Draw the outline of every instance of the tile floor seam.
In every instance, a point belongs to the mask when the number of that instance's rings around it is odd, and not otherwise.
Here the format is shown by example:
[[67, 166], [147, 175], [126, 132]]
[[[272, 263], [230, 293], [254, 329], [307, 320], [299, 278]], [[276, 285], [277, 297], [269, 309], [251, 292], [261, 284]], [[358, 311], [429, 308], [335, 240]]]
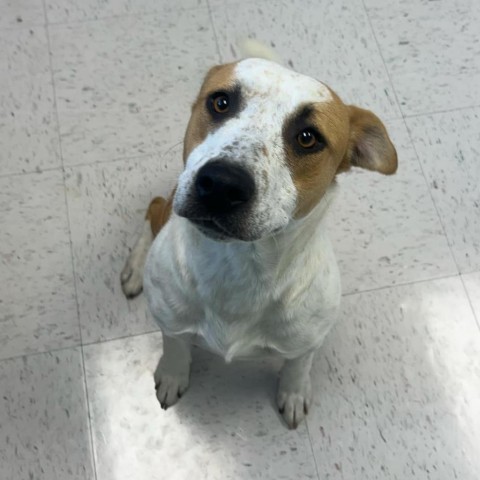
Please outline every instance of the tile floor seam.
[[208, 11], [209, 17], [213, 32], [214, 36], [217, 53], [219, 61], [219, 63], [223, 63], [224, 61], [222, 56], [218, 39], [218, 37], [213, 16], [213, 8], [210, 2], [212, 0], [206, 0], [207, 4]]
[[84, 347], [83, 345], [80, 345], [81, 354], [82, 362], [82, 371], [84, 379], [84, 387], [87, 415], [88, 424], [89, 430], [90, 448], [92, 459], [91, 458], [94, 475], [94, 479], [98, 480], [97, 466], [98, 460], [97, 461], [96, 451], [94, 447], [94, 441], [92, 419], [90, 406], [90, 402], [87, 379], [85, 362]]
[[42, 168], [37, 170], [34, 170], [18, 172], [0, 173], [0, 179], [13, 177], [17, 176], [28, 175], [39, 175], [45, 173], [43, 172], [61, 171], [63, 167], [60, 164], [59, 166]]
[[13, 26], [8, 26], [0, 27], [0, 33], [3, 32], [7, 32], [19, 30], [24, 29], [26, 29], [46, 27], [46, 23], [39, 23], [35, 22], [31, 23], [24, 23], [22, 22], [17, 25]]
[[309, 424], [308, 419], [309, 421], [308, 414], [305, 418], [305, 428], [306, 428], [309, 441], [310, 445], [311, 452], [313, 459], [318, 480], [322, 480], [319, 473], [319, 469], [316, 458], [313, 445], [312, 438], [310, 431]]
[[84, 343], [86, 344], [77, 343], [72, 345], [56, 348], [45, 350], [37, 351], [29, 353], [23, 353], [10, 356], [4, 358], [0, 358], [0, 364], [5, 361], [13, 360], [30, 357], [43, 355], [83, 347], [87, 347], [106, 344], [112, 342], [119, 340], [125, 340], [131, 338], [140, 337], [144, 335], [149, 335], [160, 332], [160, 329], [151, 330], [144, 332], [138, 333], [107, 339], [96, 340], [92, 342]]
[[412, 147], [423, 176], [431, 199], [436, 213], [450, 252], [452, 258], [457, 269], [459, 276], [461, 273], [459, 262], [458, 262], [454, 252], [449, 238], [446, 231], [445, 225], [437, 205], [434, 198], [432, 190], [430, 187], [430, 183], [426, 175], [425, 170], [419, 156], [417, 148], [412, 136], [411, 131], [408, 125], [406, 118], [405, 117], [403, 121], [407, 131], [407, 133]]
[[480, 108], [480, 104], [473, 104], [475, 105], [466, 106], [451, 108], [452, 109], [439, 110], [429, 111], [413, 114], [404, 115], [405, 119], [422, 117], [423, 116], [431, 116], [438, 115], [446, 113], [450, 113], [472, 109], [476, 109]]
[[[61, 163], [60, 168], [62, 172], [63, 185], [64, 189], [64, 197], [65, 209], [68, 231], [68, 237], [70, 249], [70, 254], [74, 288], [78, 329], [79, 333], [80, 345], [82, 342], [82, 334], [80, 322], [80, 317], [75, 270], [75, 264], [73, 254], [73, 247], [70, 217], [68, 203], [66, 184], [66, 176], [60, 131], [60, 124], [57, 105], [57, 99], [53, 69], [50, 36], [48, 25], [45, 28], [46, 32], [48, 53], [51, 84], [52, 88], [54, 115], [56, 126], [58, 145]], [[46, 18], [46, 0], [42, 0], [45, 18]]]
[[44, 350], [27, 353], [23, 353], [10, 356], [0, 359], [0, 363], [12, 360], [18, 360], [18, 359], [31, 357], [49, 354], [74, 349], [81, 348], [81, 343], [77, 343], [72, 345]]
[[448, 279], [452, 279], [461, 275], [462, 273], [458, 272], [453, 274], [434, 276], [429, 278], [413, 280], [411, 281], [385, 285], [369, 289], [355, 291], [344, 293], [342, 294], [342, 298], [354, 295], [364, 294], [389, 289], [414, 285]]
[[376, 45], [378, 53], [382, 62], [389, 83], [393, 91], [394, 97], [396, 103], [402, 119], [406, 116], [404, 112], [401, 104], [394, 84], [391, 77], [390, 72], [384, 58], [383, 52], [378, 41], [375, 29], [371, 20], [369, 12], [364, 0], [361, 0], [362, 5], [367, 18], [368, 24]]
[[[54, 22], [50, 22], [49, 23], [45, 8], [46, 20], [46, 26], [50, 26], [54, 27], [61, 26], [80, 25], [104, 21], [123, 19], [131, 17], [135, 17], [160, 16], [166, 13], [182, 12], [182, 8], [174, 8], [164, 12], [157, 10], [144, 10], [140, 11], [109, 15], [103, 17], [72, 20]], [[184, 10], [192, 11], [204, 9], [207, 9], [207, 5], [198, 5]]]
[[61, 135], [60, 130], [60, 122], [58, 110], [56, 88], [55, 83], [49, 25], [48, 24], [46, 0], [42, 0], [43, 7], [46, 25], [45, 28], [47, 39], [47, 43], [50, 73], [53, 95], [53, 103], [57, 130], [58, 144], [60, 156], [64, 191], [64, 197], [68, 230], [68, 236], [70, 248], [70, 252], [75, 298], [77, 321], [79, 333], [81, 360], [82, 358], [83, 389], [85, 396], [85, 404], [88, 426], [91, 457], [91, 465], [93, 469], [94, 479], [98, 480], [97, 468], [97, 464], [94, 446], [91, 413], [85, 363], [84, 349], [82, 343], [82, 332], [78, 294], [78, 290], [74, 257], [73, 252], [73, 248], [71, 224], [68, 200], [67, 196], [66, 173], [64, 166], [64, 160]]
[[73, 164], [64, 166], [65, 170], [72, 169], [79, 167], [83, 167], [95, 165], [102, 165], [119, 162], [125, 161], [129, 161], [146, 160], [151, 157], [157, 155], [161, 155], [159, 158], [160, 160], [171, 152], [183, 143], [183, 140], [182, 140], [168, 147], [167, 150], [161, 151], [153, 151], [148, 153], [137, 155], [117, 157], [112, 159], [98, 160], [90, 162], [73, 163]]
[[464, 276], [465, 275], [460, 274], [460, 279], [462, 283], [464, 291], [465, 291], [467, 298], [468, 302], [473, 313], [476, 324], [480, 334], [480, 317], [477, 316], [477, 314], [476, 310], [473, 305], [469, 291], [465, 283]]

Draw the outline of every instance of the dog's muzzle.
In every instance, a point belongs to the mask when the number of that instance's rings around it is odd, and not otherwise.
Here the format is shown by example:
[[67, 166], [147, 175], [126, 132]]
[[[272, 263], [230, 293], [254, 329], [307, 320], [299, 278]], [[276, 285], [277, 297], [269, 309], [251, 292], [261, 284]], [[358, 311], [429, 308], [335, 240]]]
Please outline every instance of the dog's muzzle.
[[254, 199], [256, 190], [254, 178], [245, 168], [231, 163], [226, 160], [213, 160], [204, 165], [198, 172], [195, 178], [187, 207], [182, 214], [209, 236], [219, 239], [249, 237], [244, 230], [245, 219], [248, 215]]

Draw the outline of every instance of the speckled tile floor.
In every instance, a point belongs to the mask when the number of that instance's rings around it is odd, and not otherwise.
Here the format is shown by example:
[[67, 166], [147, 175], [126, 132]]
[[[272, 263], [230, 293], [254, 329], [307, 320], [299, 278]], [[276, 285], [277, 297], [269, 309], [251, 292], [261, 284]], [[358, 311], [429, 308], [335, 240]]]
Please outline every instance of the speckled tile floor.
[[[473, 0], [263, 0], [259, 1], [209, 0], [0, 0], [0, 479], [7, 480], [319, 479], [378, 480], [478, 480], [480, 476], [480, 119], [480, 2]], [[204, 73], [210, 65], [237, 58], [236, 42], [248, 34], [274, 46], [288, 65], [329, 83], [346, 100], [374, 110], [386, 123], [399, 152], [400, 172], [389, 179], [357, 171], [341, 177], [341, 194], [329, 221], [342, 272], [345, 293], [341, 317], [316, 359], [313, 370], [315, 401], [307, 422], [290, 432], [281, 423], [273, 406], [277, 366], [268, 362], [228, 364], [197, 351], [190, 391], [180, 403], [166, 412], [160, 410], [153, 392], [152, 373], [163, 344], [141, 297], [128, 303], [119, 289], [119, 274], [150, 196], [168, 192], [180, 170], [181, 141], [192, 99]]]

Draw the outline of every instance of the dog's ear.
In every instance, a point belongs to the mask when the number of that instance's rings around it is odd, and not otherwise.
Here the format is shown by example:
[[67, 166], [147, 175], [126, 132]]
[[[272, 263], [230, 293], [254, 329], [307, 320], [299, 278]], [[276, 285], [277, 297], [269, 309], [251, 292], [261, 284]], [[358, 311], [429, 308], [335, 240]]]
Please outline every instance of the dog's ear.
[[397, 156], [395, 148], [390, 139], [385, 127], [378, 117], [371, 112], [354, 106], [349, 106], [350, 124], [350, 133], [348, 146], [345, 157], [340, 166], [339, 171], [343, 171], [348, 170], [350, 166], [356, 166], [388, 175], [395, 173], [397, 169]]

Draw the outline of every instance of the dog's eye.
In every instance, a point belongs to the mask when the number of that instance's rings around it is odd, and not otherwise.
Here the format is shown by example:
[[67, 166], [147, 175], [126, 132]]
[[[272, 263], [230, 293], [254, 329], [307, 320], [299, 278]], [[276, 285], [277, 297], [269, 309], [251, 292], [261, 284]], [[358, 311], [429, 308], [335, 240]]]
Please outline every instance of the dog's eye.
[[310, 149], [316, 146], [318, 141], [315, 132], [311, 129], [306, 129], [302, 131], [297, 135], [297, 141], [300, 146], [305, 149]]
[[228, 112], [230, 107], [230, 103], [228, 95], [224, 93], [221, 92], [213, 94], [210, 98], [210, 103], [211, 107], [215, 113], [220, 114], [224, 114]]

